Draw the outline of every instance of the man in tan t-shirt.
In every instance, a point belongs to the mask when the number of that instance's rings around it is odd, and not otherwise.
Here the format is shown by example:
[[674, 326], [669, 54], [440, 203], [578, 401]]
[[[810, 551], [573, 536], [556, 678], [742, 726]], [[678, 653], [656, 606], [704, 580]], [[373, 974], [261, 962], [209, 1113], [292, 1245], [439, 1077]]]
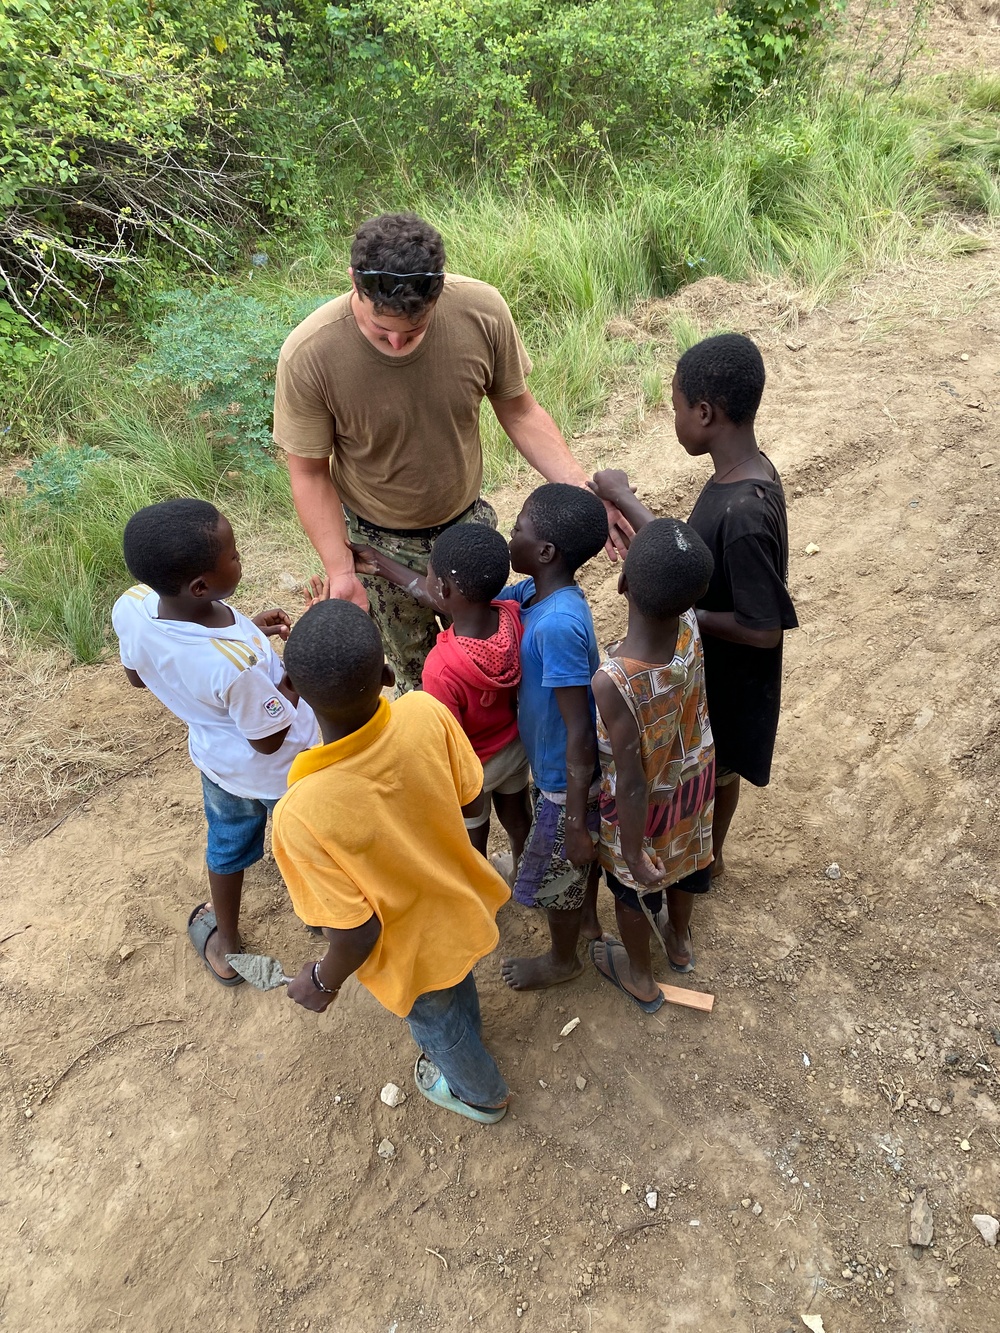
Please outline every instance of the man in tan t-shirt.
[[[525, 383], [532, 366], [504, 299], [491, 285], [444, 272], [444, 247], [438, 231], [413, 214], [386, 214], [361, 225], [351, 251], [352, 291], [323, 305], [289, 334], [278, 361], [273, 438], [287, 453], [294, 502], [304, 528], [323, 563], [332, 596], [371, 610], [403, 690], [419, 686], [423, 662], [439, 632], [432, 613], [383, 579], [357, 577], [348, 541], [367, 544], [423, 574], [433, 540], [455, 522], [497, 523], [494, 511], [480, 496], [483, 468], [478, 412], [484, 396], [517, 450], [547, 480], [586, 485], [586, 477], [549, 414], [537, 403]], [[608, 512], [616, 538], [628, 530], [617, 510]]]

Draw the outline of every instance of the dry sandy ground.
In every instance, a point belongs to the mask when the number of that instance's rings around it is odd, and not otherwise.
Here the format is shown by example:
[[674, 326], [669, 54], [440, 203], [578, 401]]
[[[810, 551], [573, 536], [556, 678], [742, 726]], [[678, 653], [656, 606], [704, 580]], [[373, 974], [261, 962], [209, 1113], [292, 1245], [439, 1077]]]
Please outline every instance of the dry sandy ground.
[[[1000, 450], [1000, 288], [995, 241], [986, 253], [865, 284], [836, 305], [804, 313], [789, 293], [703, 280], [677, 302], [703, 329], [731, 326], [759, 339], [770, 370], [760, 435], [786, 481], [792, 549], [790, 580], [803, 628], [788, 637], [785, 709], [771, 789], [747, 795], [734, 826], [728, 872], [695, 916], [698, 971], [685, 981], [718, 997], [710, 1017], [670, 1006], [647, 1018], [592, 974], [543, 996], [515, 996], [501, 985], [496, 956], [478, 967], [488, 1037], [517, 1095], [501, 1126], [485, 1130], [437, 1112], [414, 1093], [394, 1111], [378, 1101], [385, 1081], [410, 1089], [414, 1052], [404, 1027], [353, 983], [319, 1020], [274, 995], [214, 987], [188, 946], [182, 923], [203, 892], [200, 798], [178, 726], [151, 700], [125, 689], [114, 666], [65, 674], [59, 695], [10, 715], [6, 746], [104, 767], [110, 780], [85, 803], [28, 824], [34, 768], [7, 766], [5, 795], [11, 828], [0, 917], [3, 1023], [0, 1170], [0, 1328], [83, 1331], [212, 1329], [400, 1333], [421, 1330], [791, 1330], [820, 1315], [828, 1333], [976, 1333], [996, 1325], [1000, 1260], [971, 1227], [972, 1213], [1000, 1214], [1000, 989], [996, 801], [1000, 628], [996, 554]], [[668, 412], [638, 413], [622, 402], [607, 428], [578, 442], [581, 457], [627, 466], [658, 509], [686, 516], [705, 475], [675, 444]], [[247, 877], [247, 946], [280, 955], [289, 971], [316, 954], [269, 860]], [[605, 642], [623, 623], [610, 567], [595, 560], [584, 579]], [[906, 1243], [912, 1193], [925, 1185], [935, 1220], [934, 1246], [918, 1252]], [[543, 935], [528, 912], [503, 909], [502, 950], [540, 949]], [[660, 337], [670, 367], [669, 309], [651, 308], [619, 334]], [[263, 580], [242, 590], [247, 603], [261, 604], [271, 590]], [[514, 488], [497, 497], [505, 520], [519, 503]], [[385, 1136], [396, 1146], [388, 1163], [376, 1151]]]

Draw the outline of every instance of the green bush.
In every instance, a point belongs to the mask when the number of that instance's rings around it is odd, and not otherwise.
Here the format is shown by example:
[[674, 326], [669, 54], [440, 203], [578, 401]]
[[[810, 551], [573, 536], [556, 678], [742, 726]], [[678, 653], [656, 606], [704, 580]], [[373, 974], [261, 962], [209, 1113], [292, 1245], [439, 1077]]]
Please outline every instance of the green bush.
[[273, 306], [229, 287], [214, 287], [204, 292], [176, 291], [161, 298], [167, 314], [147, 332], [152, 350], [134, 371], [140, 382], [175, 384], [191, 402], [191, 410], [211, 424], [211, 438], [223, 450], [228, 467], [258, 473], [270, 466], [272, 405], [275, 370], [280, 347], [290, 329], [327, 298], [321, 296], [308, 301], [284, 300]]
[[18, 470], [15, 475], [25, 488], [24, 508], [30, 510], [42, 504], [61, 510], [73, 504], [82, 485], [89, 467], [110, 457], [105, 451], [92, 446], [88, 448], [70, 448], [57, 446], [46, 451], [34, 459], [28, 467]]
[[760, 86], [765, 87], [787, 75], [800, 73], [814, 54], [821, 39], [833, 22], [838, 0], [729, 0], [727, 12], [734, 25], [735, 52], [736, 57], [724, 74], [722, 83], [738, 97], [746, 80], [743, 66], [749, 66], [757, 76]]
[[[268, 119], [284, 79], [281, 23], [251, 0], [207, 0], [195, 7], [176, 0], [76, 0], [71, 6], [44, 0], [0, 0], [0, 287], [36, 327], [57, 327], [73, 314], [79, 317], [102, 286], [113, 289], [139, 271], [149, 242], [158, 241], [191, 261], [211, 267], [231, 246], [249, 216], [248, 201], [261, 201], [271, 167], [259, 154], [272, 147]], [[251, 147], [245, 136], [252, 120], [256, 145]]]
[[681, 123], [700, 118], [726, 49], [722, 40], [732, 25], [698, 0], [426, 0], [351, 0], [324, 7], [328, 44], [323, 56], [324, 77], [336, 102], [351, 111], [339, 133], [338, 146], [385, 178], [387, 165], [399, 164], [411, 179], [443, 166], [462, 177], [484, 170], [504, 181], [519, 181], [539, 162], [576, 169], [612, 156], [639, 156], [666, 146]]

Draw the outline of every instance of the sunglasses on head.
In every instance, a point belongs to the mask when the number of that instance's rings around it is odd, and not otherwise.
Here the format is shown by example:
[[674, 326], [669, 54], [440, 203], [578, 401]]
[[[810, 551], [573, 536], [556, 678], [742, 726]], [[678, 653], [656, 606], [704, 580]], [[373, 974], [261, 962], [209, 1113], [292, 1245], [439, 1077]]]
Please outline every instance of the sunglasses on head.
[[386, 300], [403, 293], [412, 293], [422, 299], [438, 295], [443, 287], [445, 273], [398, 273], [376, 270], [354, 270], [354, 278], [361, 291], [372, 300]]

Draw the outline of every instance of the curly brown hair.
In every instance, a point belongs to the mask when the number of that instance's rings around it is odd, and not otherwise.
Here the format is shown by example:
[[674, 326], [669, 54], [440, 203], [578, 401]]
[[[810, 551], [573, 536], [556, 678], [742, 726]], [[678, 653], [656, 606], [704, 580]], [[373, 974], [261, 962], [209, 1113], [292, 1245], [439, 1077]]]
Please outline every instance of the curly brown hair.
[[[368, 220], [358, 228], [351, 250], [351, 266], [356, 271], [378, 271], [399, 274], [427, 274], [443, 272], [445, 264], [445, 251], [441, 234], [426, 221], [412, 213], [388, 213]], [[387, 312], [417, 320], [440, 294], [443, 281], [427, 294], [421, 295], [405, 284], [390, 297], [373, 299], [373, 304], [377, 313]]]

